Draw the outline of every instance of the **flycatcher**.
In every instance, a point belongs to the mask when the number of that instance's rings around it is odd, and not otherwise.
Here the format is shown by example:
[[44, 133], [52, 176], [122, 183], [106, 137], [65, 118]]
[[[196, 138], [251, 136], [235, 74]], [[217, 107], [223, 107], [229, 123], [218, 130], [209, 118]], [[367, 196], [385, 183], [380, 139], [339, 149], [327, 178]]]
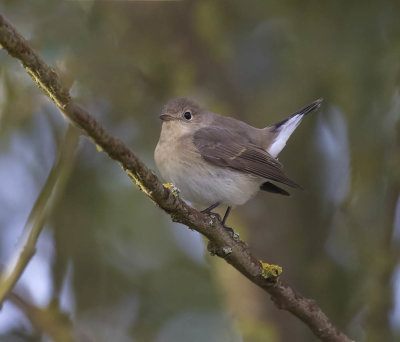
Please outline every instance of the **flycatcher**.
[[171, 182], [180, 190], [180, 194], [195, 207], [209, 213], [220, 204], [228, 207], [222, 222], [224, 226], [232, 206], [243, 205], [260, 190], [286, 195], [290, 194], [270, 181], [296, 188], [300, 186], [285, 175], [282, 165], [276, 158], [284, 147], [289, 137], [300, 123], [304, 115], [320, 107], [322, 99], [316, 101], [285, 119], [273, 125], [260, 129], [251, 126], [239, 120], [214, 113], [204, 109], [194, 102], [185, 98], [177, 98], [169, 101], [163, 108], [160, 117], [163, 122], [159, 141], [155, 150], [155, 162], [164, 180]]

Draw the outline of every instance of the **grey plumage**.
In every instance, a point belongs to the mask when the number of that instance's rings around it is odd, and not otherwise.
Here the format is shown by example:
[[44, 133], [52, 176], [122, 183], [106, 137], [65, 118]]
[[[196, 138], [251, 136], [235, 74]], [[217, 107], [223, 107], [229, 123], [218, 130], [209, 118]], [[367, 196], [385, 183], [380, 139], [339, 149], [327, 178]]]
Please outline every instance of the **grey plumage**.
[[207, 111], [192, 101], [182, 98], [171, 100], [164, 106], [160, 117], [163, 121], [160, 138], [155, 151], [155, 159], [158, 169], [165, 180], [174, 183], [181, 191], [182, 197], [201, 209], [211, 206], [215, 203], [224, 204], [229, 206], [240, 205], [249, 200], [259, 189], [285, 195], [289, 194], [285, 191], [270, 181], [277, 182], [295, 188], [299, 186], [285, 175], [282, 165], [276, 158], [299, 123], [304, 115], [319, 107], [322, 100], [318, 100], [287, 118], [273, 125], [259, 129], [251, 126], [239, 120]]
[[206, 127], [198, 130], [194, 133], [193, 142], [204, 160], [218, 166], [231, 168], [238, 171], [247, 173], [267, 179], [285, 184], [292, 187], [299, 187], [296, 183], [292, 181], [284, 174], [282, 165], [278, 160], [274, 158], [267, 152], [253, 143], [245, 134], [239, 134], [223, 127]]

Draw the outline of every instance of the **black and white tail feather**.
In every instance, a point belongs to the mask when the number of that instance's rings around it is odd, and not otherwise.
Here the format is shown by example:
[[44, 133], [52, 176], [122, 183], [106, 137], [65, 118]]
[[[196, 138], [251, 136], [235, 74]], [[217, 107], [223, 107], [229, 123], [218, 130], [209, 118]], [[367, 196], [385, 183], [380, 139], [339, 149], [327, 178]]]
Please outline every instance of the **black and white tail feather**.
[[[309, 105], [305, 107], [299, 111], [291, 115], [287, 118], [273, 125], [266, 128], [271, 132], [276, 133], [272, 143], [267, 150], [270, 155], [276, 158], [285, 146], [287, 141], [296, 128], [297, 128], [304, 116], [314, 110], [319, 108], [323, 99], [321, 98]], [[260, 190], [274, 193], [279, 194], [286, 196], [290, 196], [290, 194], [285, 190], [270, 182], [265, 182], [260, 186]]]
[[285, 146], [287, 141], [291, 135], [298, 126], [304, 116], [314, 110], [319, 108], [321, 103], [324, 99], [320, 98], [304, 108], [285, 119], [271, 126], [267, 127], [267, 129], [276, 134], [272, 143], [268, 149], [268, 151], [275, 159]]

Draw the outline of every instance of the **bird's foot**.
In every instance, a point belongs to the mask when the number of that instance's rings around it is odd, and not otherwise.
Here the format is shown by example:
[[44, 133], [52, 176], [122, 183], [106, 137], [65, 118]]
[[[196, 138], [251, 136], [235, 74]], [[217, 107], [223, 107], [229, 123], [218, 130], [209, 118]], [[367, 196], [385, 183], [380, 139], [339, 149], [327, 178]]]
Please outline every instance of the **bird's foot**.
[[235, 241], [239, 241], [239, 233], [235, 232], [233, 228], [229, 227], [224, 224], [222, 224], [225, 229], [229, 234], [230, 232], [230, 234]]
[[201, 211], [200, 212], [204, 214], [209, 214], [207, 215], [213, 216], [218, 219], [218, 221], [222, 222], [220, 215], [217, 213], [211, 211], [220, 205], [220, 203], [218, 202]]
[[217, 213], [213, 212], [209, 212], [211, 213], [207, 213], [214, 218], [215, 218], [220, 222], [222, 222], [221, 216]]
[[234, 231], [233, 228], [227, 226], [223, 221], [224, 220], [220, 218], [222, 217], [217, 213], [211, 212], [209, 213], [212, 217], [213, 216], [219, 221], [226, 231], [228, 231], [236, 241], [239, 239], [239, 234]]
[[212, 212], [212, 210], [219, 206], [221, 204], [218, 202], [201, 211], [201, 213], [205, 213], [213, 216], [217, 218], [225, 229], [230, 233], [235, 240], [238, 240], [239, 238], [239, 234], [234, 232], [234, 230], [225, 224], [228, 216], [231, 210], [231, 207], [228, 207], [223, 218], [221, 220], [221, 216], [217, 213]]
[[178, 188], [172, 183], [164, 183], [163, 186], [171, 191], [174, 196], [178, 197], [180, 192], [179, 188]]
[[232, 228], [227, 226], [224, 224], [222, 224], [226, 231], [227, 230], [234, 238], [235, 234], [237, 235]]

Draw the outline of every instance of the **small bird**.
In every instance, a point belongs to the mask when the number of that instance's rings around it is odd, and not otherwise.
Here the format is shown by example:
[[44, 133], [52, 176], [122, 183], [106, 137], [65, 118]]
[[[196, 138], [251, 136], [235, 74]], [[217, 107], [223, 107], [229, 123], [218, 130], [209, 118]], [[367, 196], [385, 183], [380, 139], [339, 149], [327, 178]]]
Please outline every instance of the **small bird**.
[[232, 207], [244, 204], [260, 190], [289, 196], [289, 193], [272, 182], [280, 183], [293, 188], [299, 188], [298, 184], [288, 178], [284, 173], [282, 164], [278, 161], [277, 157], [285, 145], [289, 137], [300, 123], [304, 115], [320, 107], [322, 99], [318, 99], [309, 105], [276, 124], [259, 129], [233, 118], [224, 116], [208, 111], [189, 99], [183, 98], [177, 98], [169, 101], [163, 108], [160, 118], [163, 122], [160, 137], [154, 153], [156, 165], [165, 181], [173, 183], [178, 189], [183, 198], [204, 213], [209, 213], [218, 206], [223, 205], [228, 206], [222, 221], [224, 226]]

